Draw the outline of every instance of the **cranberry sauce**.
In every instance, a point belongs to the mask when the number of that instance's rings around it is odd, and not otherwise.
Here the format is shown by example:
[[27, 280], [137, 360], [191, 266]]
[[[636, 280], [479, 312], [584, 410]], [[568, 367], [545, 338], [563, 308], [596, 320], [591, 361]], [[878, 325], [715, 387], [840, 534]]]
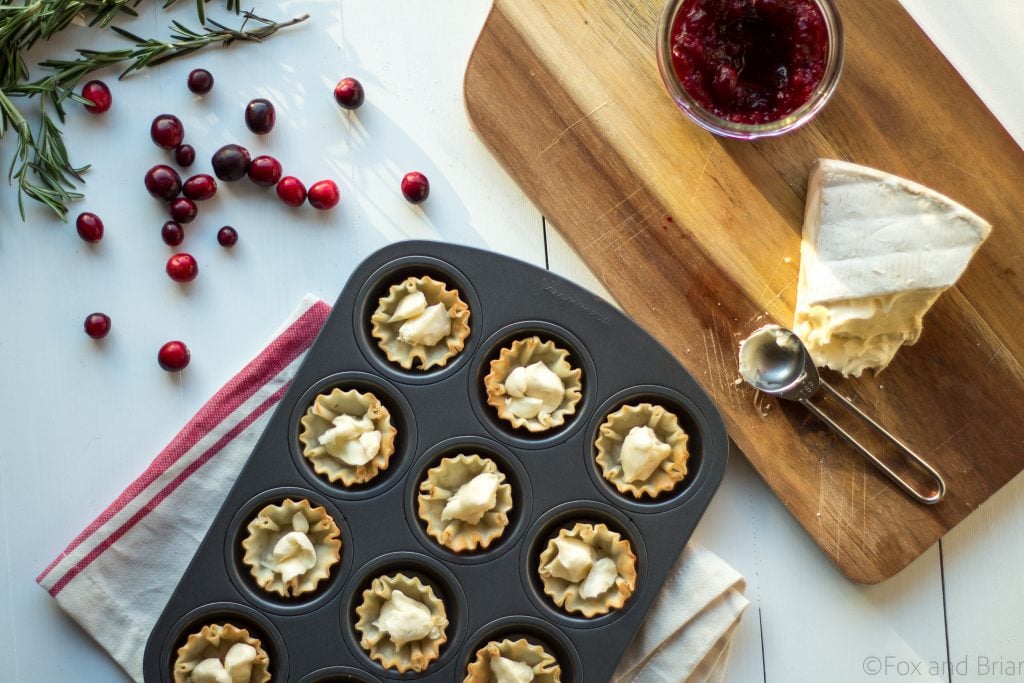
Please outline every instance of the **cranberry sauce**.
[[829, 37], [824, 16], [814, 0], [684, 0], [671, 30], [673, 68], [683, 88], [700, 106], [718, 117], [742, 124], [762, 124], [783, 118], [808, 102], [825, 74]]

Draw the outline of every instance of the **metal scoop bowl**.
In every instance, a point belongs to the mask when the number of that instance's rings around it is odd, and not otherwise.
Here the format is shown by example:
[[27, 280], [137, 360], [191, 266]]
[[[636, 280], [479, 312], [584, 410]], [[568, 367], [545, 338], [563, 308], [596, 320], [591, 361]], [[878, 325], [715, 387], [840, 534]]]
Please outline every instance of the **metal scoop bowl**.
[[[869, 461], [910, 496], [921, 503], [933, 505], [942, 499], [946, 492], [945, 482], [935, 469], [821, 378], [803, 343], [791, 330], [775, 325], [760, 328], [740, 344], [740, 371], [744, 380], [759, 391], [785, 399], [799, 402], [825, 423], [837, 434], [853, 446]], [[908, 481], [879, 458], [810, 400], [821, 389], [850, 413], [855, 415], [895, 447], [906, 465], [918, 470], [932, 485], [928, 491]]]

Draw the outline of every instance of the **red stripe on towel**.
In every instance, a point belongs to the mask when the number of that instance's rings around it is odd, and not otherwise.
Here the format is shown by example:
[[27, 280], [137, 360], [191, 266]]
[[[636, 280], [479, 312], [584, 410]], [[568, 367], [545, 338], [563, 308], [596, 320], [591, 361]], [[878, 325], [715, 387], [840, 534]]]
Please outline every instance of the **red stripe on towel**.
[[176, 463], [202, 439], [215, 429], [229, 416], [310, 347], [330, 312], [330, 306], [318, 300], [289, 326], [212, 397], [186, 425], [143, 473], [52, 562], [35, 580], [40, 584], [60, 562], [137, 497], [160, 476]]

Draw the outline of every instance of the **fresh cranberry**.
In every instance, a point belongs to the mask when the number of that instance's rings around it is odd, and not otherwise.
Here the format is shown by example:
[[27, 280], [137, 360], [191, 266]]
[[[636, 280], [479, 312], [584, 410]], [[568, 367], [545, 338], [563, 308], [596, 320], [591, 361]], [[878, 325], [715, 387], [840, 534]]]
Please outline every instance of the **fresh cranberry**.
[[102, 239], [104, 231], [104, 225], [101, 219], [95, 214], [88, 212], [83, 212], [76, 218], [76, 226], [78, 234], [83, 240], [89, 243], [97, 243]]
[[166, 221], [161, 229], [161, 237], [165, 244], [174, 247], [179, 246], [183, 241], [185, 236], [183, 227], [179, 223], [172, 221]]
[[187, 85], [189, 90], [195, 94], [204, 95], [211, 91], [214, 84], [214, 79], [211, 73], [204, 69], [194, 69], [188, 74]]
[[406, 199], [413, 204], [417, 204], [426, 200], [429, 195], [429, 181], [425, 175], [416, 171], [406, 173], [401, 182], [401, 190]]
[[824, 76], [829, 39], [824, 17], [814, 0], [685, 0], [672, 28], [672, 65], [680, 84], [697, 103], [715, 116], [742, 124], [762, 124], [784, 118], [807, 102]]
[[111, 320], [109, 316], [103, 313], [97, 312], [87, 316], [84, 322], [84, 329], [87, 335], [94, 339], [101, 339], [108, 335], [111, 328]]
[[178, 165], [186, 168], [191, 166], [194, 163], [196, 155], [195, 150], [191, 145], [183, 144], [174, 149], [174, 159]]
[[184, 135], [184, 128], [182, 122], [175, 116], [167, 114], [163, 114], [155, 117], [151, 125], [151, 137], [154, 143], [163, 149], [173, 150], [183, 143]]
[[305, 201], [307, 196], [307, 192], [305, 187], [299, 179], [292, 176], [286, 176], [279, 181], [276, 187], [276, 193], [283, 203], [289, 206], [296, 207], [301, 206]]
[[217, 193], [217, 182], [213, 177], [207, 174], [199, 174], [190, 177], [185, 181], [182, 188], [182, 192], [186, 198], [196, 201], [203, 201], [211, 198]]
[[220, 245], [227, 248], [233, 247], [238, 242], [238, 233], [232, 226], [224, 226], [217, 232], [217, 240]]
[[183, 341], [174, 340], [166, 343], [158, 350], [158, 363], [163, 370], [170, 372], [175, 372], [180, 371], [187, 367], [190, 361], [190, 351]]
[[225, 181], [237, 181], [246, 175], [251, 161], [251, 156], [247, 149], [236, 144], [228, 144], [216, 151], [211, 160], [216, 177]]
[[198, 208], [194, 201], [185, 197], [180, 197], [171, 201], [168, 206], [168, 211], [172, 220], [181, 224], [186, 224], [191, 222], [198, 216]]
[[268, 100], [260, 98], [250, 101], [246, 107], [245, 112], [245, 121], [247, 126], [251, 132], [262, 135], [271, 132], [276, 122], [276, 113], [273, 104]]
[[334, 90], [334, 97], [337, 103], [343, 108], [349, 110], [353, 110], [358, 108], [363, 104], [365, 97], [365, 92], [363, 87], [359, 81], [354, 78], [348, 77], [339, 81]]
[[282, 173], [282, 167], [279, 161], [270, 156], [263, 155], [253, 159], [248, 170], [248, 175], [251, 180], [258, 185], [270, 187], [277, 184], [281, 177]]
[[111, 108], [112, 102], [112, 96], [108, 87], [104, 82], [97, 80], [93, 80], [88, 82], [83, 86], [81, 95], [84, 99], [88, 100], [92, 103], [84, 105], [87, 112], [94, 114], [102, 114], [106, 112]]
[[170, 201], [179, 195], [182, 187], [180, 175], [172, 167], [165, 165], [157, 165], [148, 170], [144, 180], [147, 191], [154, 197]]
[[337, 205], [340, 200], [340, 193], [336, 184], [330, 180], [321, 180], [310, 186], [308, 193], [308, 202], [315, 208], [319, 210], [328, 210]]
[[166, 263], [166, 271], [169, 277], [173, 280], [180, 283], [185, 283], [193, 281], [198, 276], [198, 265], [194, 257], [187, 253], [179, 253], [171, 256]]

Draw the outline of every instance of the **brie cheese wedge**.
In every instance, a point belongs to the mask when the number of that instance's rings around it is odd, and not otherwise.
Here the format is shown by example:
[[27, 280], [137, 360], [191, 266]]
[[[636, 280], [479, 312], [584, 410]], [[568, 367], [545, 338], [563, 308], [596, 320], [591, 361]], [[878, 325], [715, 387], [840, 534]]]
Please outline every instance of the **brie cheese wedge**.
[[815, 364], [857, 377], [866, 369], [884, 370], [902, 344], [914, 344], [921, 334], [923, 317], [941, 293], [955, 283], [992, 228], [987, 222], [958, 203], [919, 184], [870, 168], [836, 160], [819, 159], [812, 169], [808, 185], [795, 316], [793, 331], [803, 340]]

